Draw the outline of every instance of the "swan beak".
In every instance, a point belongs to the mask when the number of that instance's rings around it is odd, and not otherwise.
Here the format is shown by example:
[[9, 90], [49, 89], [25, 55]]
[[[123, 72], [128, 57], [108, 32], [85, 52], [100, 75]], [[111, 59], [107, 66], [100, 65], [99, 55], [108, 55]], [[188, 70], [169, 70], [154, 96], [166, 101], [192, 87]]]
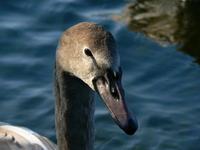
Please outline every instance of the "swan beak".
[[137, 121], [135, 117], [133, 118], [130, 114], [127, 107], [124, 97], [125, 97], [123, 88], [121, 82], [121, 76], [120, 78], [116, 78], [116, 76], [111, 72], [113, 71], [109, 71], [103, 76], [98, 77], [93, 80], [93, 84], [96, 91], [100, 96], [106, 105], [110, 112], [112, 117], [114, 120], [122, 130], [129, 135], [133, 135], [137, 129], [138, 127]]

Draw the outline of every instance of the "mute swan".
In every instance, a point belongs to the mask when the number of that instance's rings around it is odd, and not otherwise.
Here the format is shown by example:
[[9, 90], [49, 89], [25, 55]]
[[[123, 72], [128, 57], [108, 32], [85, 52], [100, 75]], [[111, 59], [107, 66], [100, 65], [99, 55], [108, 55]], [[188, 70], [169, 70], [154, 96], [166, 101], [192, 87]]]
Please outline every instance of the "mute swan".
[[55, 73], [55, 84], [56, 106], [55, 110], [57, 138], [57, 147], [46, 138], [28, 129], [4, 124], [0, 125], [0, 150], [52, 150], [56, 149], [61, 150], [92, 150], [94, 141], [93, 114], [94, 116], [94, 90], [98, 93], [110, 112], [114, 120], [119, 126], [123, 130], [128, 134], [134, 134], [137, 129], [137, 122], [135, 118], [132, 119], [124, 100], [124, 92], [121, 83], [122, 70], [121, 70], [118, 53], [117, 53], [115, 41], [112, 35], [101, 26], [94, 23], [83, 22], [73, 26], [64, 32], [61, 38], [56, 52]]

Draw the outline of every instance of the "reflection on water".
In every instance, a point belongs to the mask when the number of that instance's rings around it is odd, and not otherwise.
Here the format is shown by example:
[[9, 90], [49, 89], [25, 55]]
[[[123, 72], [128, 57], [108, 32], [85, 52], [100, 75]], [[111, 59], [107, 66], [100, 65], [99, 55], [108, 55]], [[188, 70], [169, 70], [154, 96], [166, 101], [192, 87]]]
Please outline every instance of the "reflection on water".
[[161, 0], [138, 0], [138, 1], [129, 5], [126, 11], [126, 20], [128, 24], [129, 29], [134, 31], [141, 32], [157, 41], [161, 43], [172, 43], [179, 44], [178, 50], [180, 50], [196, 58], [196, 62], [200, 63], [200, 5], [200, 0], [175, 0], [171, 1]]

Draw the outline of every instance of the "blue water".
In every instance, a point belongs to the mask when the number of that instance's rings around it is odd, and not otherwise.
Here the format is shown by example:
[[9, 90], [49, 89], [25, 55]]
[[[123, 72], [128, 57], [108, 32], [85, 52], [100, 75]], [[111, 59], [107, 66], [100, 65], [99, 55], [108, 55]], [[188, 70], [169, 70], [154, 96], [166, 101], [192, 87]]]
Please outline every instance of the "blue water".
[[1, 1], [0, 8], [0, 121], [21, 126], [25, 126], [47, 137], [56, 142], [54, 120], [53, 72], [53, 68], [55, 51], [59, 37], [66, 28], [81, 21], [93, 21], [103, 25], [112, 32], [116, 39], [121, 57], [121, 62], [123, 69], [123, 83], [126, 93], [126, 98], [130, 108], [137, 117], [139, 122], [139, 129], [134, 136], [127, 136], [115, 125], [106, 109], [97, 96], [96, 101], [96, 108], [95, 123], [96, 131], [95, 150], [102, 150], [199, 150], [200, 148], [200, 79], [200, 66], [194, 63], [192, 58], [176, 50], [176, 46], [163, 47], [139, 33], [130, 32], [124, 24], [112, 21], [112, 15], [121, 12], [128, 1], [90, 0], [33, 0], [22, 1], [14, 0]]

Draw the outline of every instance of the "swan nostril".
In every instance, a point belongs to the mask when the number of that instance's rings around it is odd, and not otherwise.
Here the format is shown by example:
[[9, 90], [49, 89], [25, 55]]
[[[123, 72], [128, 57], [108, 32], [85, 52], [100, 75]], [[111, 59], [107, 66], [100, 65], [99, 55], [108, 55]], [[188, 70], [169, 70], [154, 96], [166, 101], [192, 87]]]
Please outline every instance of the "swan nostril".
[[115, 93], [115, 88], [111, 87], [111, 93]]
[[118, 101], [119, 99], [119, 95], [117, 91], [116, 87], [112, 86], [110, 88], [111, 95], [115, 98], [114, 99]]

